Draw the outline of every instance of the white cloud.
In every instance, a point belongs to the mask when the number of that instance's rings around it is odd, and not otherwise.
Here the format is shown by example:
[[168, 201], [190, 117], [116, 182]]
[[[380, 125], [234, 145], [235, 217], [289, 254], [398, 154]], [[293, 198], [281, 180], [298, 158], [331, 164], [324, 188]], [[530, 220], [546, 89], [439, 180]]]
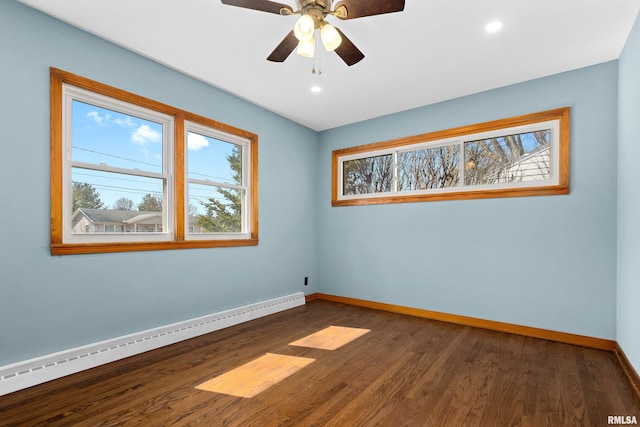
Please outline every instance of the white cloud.
[[102, 116], [96, 111], [91, 111], [87, 112], [86, 116], [93, 119], [96, 123], [102, 126], [106, 124], [103, 121], [108, 120], [109, 116]]
[[120, 126], [126, 126], [131, 127], [135, 126], [135, 124], [131, 119], [131, 117], [127, 116], [126, 119], [117, 118], [113, 120], [113, 124], [114, 123]]
[[188, 134], [187, 142], [188, 150], [192, 151], [196, 151], [204, 147], [209, 146], [209, 142], [204, 136], [190, 132]]
[[132, 133], [131, 137], [131, 141], [136, 144], [145, 145], [151, 142], [160, 142], [162, 137], [161, 133], [151, 128], [147, 125], [141, 125]]

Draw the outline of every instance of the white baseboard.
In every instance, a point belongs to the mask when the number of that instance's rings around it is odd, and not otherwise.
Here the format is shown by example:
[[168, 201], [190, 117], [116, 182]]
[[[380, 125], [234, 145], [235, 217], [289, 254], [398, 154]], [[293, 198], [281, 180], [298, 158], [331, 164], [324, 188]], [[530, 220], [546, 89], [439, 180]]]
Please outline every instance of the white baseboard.
[[191, 338], [272, 314], [306, 304], [303, 292], [285, 296], [176, 323], [71, 349], [0, 367], [0, 396], [101, 365]]

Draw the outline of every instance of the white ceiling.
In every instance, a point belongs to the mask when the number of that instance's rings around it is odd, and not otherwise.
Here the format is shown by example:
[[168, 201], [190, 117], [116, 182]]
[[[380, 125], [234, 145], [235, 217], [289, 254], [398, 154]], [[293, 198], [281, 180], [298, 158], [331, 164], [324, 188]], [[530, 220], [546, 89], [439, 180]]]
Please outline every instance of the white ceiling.
[[[313, 60], [293, 54], [283, 63], [271, 63], [265, 59], [295, 24], [297, 16], [283, 16], [225, 5], [218, 0], [18, 0], [39, 10], [316, 130], [323, 130], [432, 103], [611, 60], [618, 58], [640, 8], [639, 0], [407, 0], [404, 12], [341, 21], [333, 16], [326, 19], [342, 30], [366, 56], [360, 63], [347, 67], [335, 53], [318, 49], [315, 65], [323, 74], [312, 74]], [[488, 35], [483, 27], [496, 18], [504, 22], [503, 31]], [[311, 85], [320, 85], [322, 93], [311, 93]], [[277, 0], [295, 8], [295, 0]]]

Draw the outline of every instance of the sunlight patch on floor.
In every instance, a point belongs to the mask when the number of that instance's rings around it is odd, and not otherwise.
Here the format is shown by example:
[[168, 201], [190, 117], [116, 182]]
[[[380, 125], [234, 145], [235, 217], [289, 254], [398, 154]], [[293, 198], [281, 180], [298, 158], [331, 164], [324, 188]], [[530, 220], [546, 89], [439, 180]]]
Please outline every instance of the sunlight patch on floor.
[[[268, 353], [248, 363], [216, 377], [197, 386], [196, 389], [246, 398], [251, 398], [295, 373], [315, 361], [316, 359]], [[293, 346], [327, 350], [335, 350], [371, 331], [369, 329], [365, 329], [335, 326], [330, 326], [289, 344]]]
[[250, 398], [255, 396], [275, 384], [315, 361], [315, 359], [282, 355], [268, 353], [263, 356], [224, 374], [200, 384], [196, 388], [201, 390], [220, 393], [239, 397]]
[[327, 350], [335, 350], [347, 344], [370, 331], [369, 329], [352, 328], [348, 327], [330, 326], [326, 328], [299, 340], [291, 343], [289, 345]]

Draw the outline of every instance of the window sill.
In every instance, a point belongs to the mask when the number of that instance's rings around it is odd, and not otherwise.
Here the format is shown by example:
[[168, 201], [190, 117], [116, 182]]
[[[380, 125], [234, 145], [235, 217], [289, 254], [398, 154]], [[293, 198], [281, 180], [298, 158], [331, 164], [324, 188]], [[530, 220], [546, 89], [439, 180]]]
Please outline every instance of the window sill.
[[193, 241], [148, 242], [120, 243], [58, 244], [51, 244], [51, 255], [74, 255], [85, 254], [127, 252], [164, 250], [193, 249], [227, 247], [250, 246], [258, 246], [259, 239], [250, 239]]
[[562, 195], [570, 194], [570, 189], [568, 185], [559, 185], [555, 186], [538, 187], [519, 189], [507, 189], [464, 191], [444, 193], [411, 195], [401, 196], [403, 195], [379, 197], [367, 197], [332, 200], [332, 207], [351, 206], [357, 206], [402, 203], [443, 201], [448, 200], [463, 200], [493, 198], [505, 198], [518, 197], [539, 196]]

